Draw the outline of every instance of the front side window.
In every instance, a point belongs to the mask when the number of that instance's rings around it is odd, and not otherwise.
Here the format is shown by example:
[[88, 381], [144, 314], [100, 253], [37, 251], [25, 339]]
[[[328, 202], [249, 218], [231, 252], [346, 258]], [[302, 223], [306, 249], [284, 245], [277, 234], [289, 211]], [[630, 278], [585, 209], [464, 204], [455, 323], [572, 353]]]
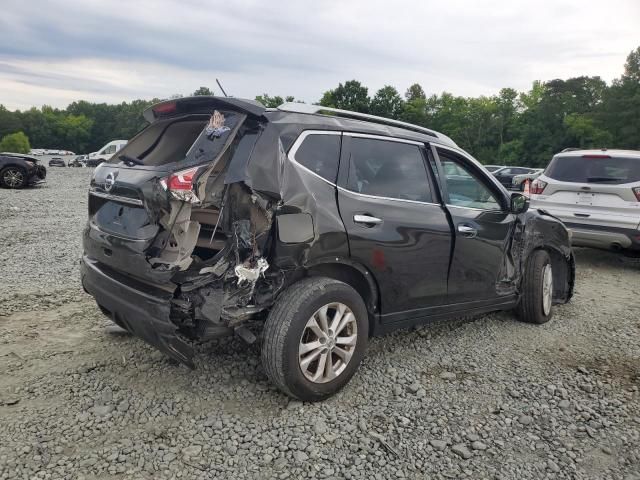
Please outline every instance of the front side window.
[[449, 205], [487, 210], [501, 210], [500, 205], [496, 197], [474, 171], [469, 168], [462, 160], [455, 155], [438, 149], [438, 153], [443, 169], [449, 198], [447, 202]]
[[309, 134], [304, 139], [295, 153], [295, 161], [330, 182], [335, 183], [337, 175], [340, 151], [340, 144], [341, 136], [336, 134]]
[[423, 155], [418, 146], [399, 142], [366, 138], [351, 137], [351, 145], [347, 188], [352, 191], [363, 194], [397, 199], [427, 202], [432, 202], [432, 196]]
[[104, 152], [106, 154], [111, 154], [115, 153], [116, 149], [116, 147], [115, 145], [111, 145], [105, 149]]

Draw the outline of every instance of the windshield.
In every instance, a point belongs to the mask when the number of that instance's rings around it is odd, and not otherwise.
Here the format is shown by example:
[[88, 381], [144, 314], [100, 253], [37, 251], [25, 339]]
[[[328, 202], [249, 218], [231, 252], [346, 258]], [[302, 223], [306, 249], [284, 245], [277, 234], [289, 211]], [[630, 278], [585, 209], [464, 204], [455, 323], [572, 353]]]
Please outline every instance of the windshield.
[[628, 158], [576, 156], [557, 156], [551, 162], [544, 173], [548, 177], [556, 180], [568, 182], [585, 183], [622, 184], [640, 181], [640, 159]]

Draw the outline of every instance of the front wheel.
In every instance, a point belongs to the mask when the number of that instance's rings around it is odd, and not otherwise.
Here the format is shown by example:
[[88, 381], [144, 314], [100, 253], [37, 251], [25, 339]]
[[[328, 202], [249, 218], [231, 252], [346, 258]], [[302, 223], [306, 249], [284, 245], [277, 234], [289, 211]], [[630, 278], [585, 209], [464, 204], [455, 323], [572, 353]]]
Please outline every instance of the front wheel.
[[0, 173], [0, 185], [4, 186], [8, 188], [19, 189], [25, 187], [27, 183], [27, 176], [25, 172], [22, 168], [10, 166], [4, 169]]
[[522, 288], [521, 296], [517, 310], [518, 315], [521, 320], [530, 323], [542, 324], [548, 322], [552, 316], [553, 290], [553, 275], [551, 259], [546, 251], [542, 250], [535, 250], [529, 257], [523, 273]]
[[337, 392], [347, 384], [356, 371], [365, 353], [368, 340], [368, 320], [367, 311], [361, 296], [351, 287], [343, 282], [323, 277], [311, 277], [297, 282], [282, 294], [271, 311], [265, 324], [262, 351], [262, 363], [269, 379], [286, 394], [304, 401], [317, 401], [325, 399]]

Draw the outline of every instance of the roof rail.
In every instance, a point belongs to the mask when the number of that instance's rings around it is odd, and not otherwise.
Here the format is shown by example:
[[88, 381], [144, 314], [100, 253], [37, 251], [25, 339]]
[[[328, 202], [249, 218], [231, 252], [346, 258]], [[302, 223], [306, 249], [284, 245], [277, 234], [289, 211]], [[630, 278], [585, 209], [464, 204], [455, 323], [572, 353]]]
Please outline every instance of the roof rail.
[[359, 120], [363, 120], [375, 123], [402, 128], [432, 136], [436, 138], [443, 138], [447, 139], [449, 138], [426, 128], [409, 123], [383, 117], [346, 110], [339, 109], [317, 105], [313, 105], [295, 102], [289, 102], [278, 106], [278, 110], [293, 113], [316, 114], [324, 112], [328, 112], [336, 116], [341, 117]]

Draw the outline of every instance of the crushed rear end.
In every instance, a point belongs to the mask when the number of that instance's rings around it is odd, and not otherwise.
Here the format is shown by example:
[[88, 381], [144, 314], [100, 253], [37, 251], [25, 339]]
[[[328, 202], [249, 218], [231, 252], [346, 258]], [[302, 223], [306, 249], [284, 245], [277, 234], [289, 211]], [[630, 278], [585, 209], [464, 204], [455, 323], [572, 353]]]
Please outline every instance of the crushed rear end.
[[[265, 127], [264, 107], [256, 102], [229, 98], [193, 97], [159, 104], [146, 111], [144, 116], [152, 123], [114, 157], [97, 168], [91, 181], [88, 206], [88, 220], [83, 236], [82, 282], [85, 289], [116, 322], [173, 358], [193, 368], [193, 351], [190, 340], [211, 338], [236, 332], [250, 340], [251, 335], [242, 324], [269, 307], [283, 283], [281, 272], [270, 271], [265, 252], [270, 248], [272, 224], [278, 199], [279, 168], [276, 164], [269, 166], [266, 176], [249, 175], [249, 160]], [[281, 151], [269, 156], [277, 160]]]

